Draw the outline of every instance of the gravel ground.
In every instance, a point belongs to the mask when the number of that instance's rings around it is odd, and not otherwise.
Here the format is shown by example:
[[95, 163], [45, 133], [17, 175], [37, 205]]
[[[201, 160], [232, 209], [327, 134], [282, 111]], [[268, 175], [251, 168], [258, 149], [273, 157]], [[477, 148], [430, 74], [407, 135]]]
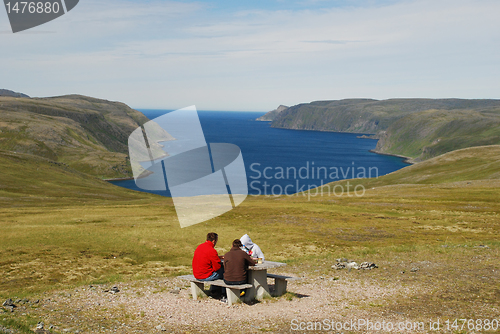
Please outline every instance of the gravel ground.
[[[434, 255], [432, 260], [417, 261], [408, 257], [394, 256], [391, 261], [381, 261], [378, 268], [370, 270], [333, 270], [330, 263], [302, 263], [277, 269], [273, 273], [301, 277], [301, 280], [289, 282], [288, 293], [283, 296], [249, 304], [238, 304], [230, 307], [219, 299], [207, 298], [196, 301], [191, 299], [189, 283], [175, 277], [139, 280], [123, 283], [97, 285], [52, 291], [30, 297], [31, 301], [12, 298], [17, 306], [12, 313], [12, 317], [33, 324], [40, 320], [53, 333], [260, 333], [264, 332], [279, 333], [440, 333], [445, 332], [442, 322], [439, 330], [430, 330], [430, 321], [458, 318], [495, 319], [500, 323], [498, 297], [500, 293], [498, 282], [499, 272], [496, 252], [492, 252], [485, 248], [474, 248], [460, 256], [456, 255], [453, 261]], [[327, 326], [342, 324], [343, 328], [333, 329]], [[274, 282], [271, 278], [268, 282], [272, 291]], [[474, 261], [470, 261], [470, 254], [474, 254]], [[457, 333], [474, 333], [468, 330]], [[119, 291], [113, 291], [115, 285]], [[0, 326], [0, 333], [5, 332]]]
[[[207, 333], [213, 332], [224, 333], [247, 332], [251, 333], [270, 332], [295, 332], [302, 321], [306, 327], [308, 321], [348, 321], [362, 319], [368, 319], [373, 322], [380, 321], [393, 322], [406, 321], [404, 314], [377, 312], [377, 308], [383, 300], [389, 300], [414, 293], [411, 289], [389, 283], [382, 286], [375, 283], [346, 275], [342, 278], [331, 276], [322, 276], [312, 277], [289, 283], [288, 288], [289, 294], [276, 298], [272, 298], [252, 304], [239, 304], [229, 307], [219, 299], [207, 298], [196, 301], [191, 300], [189, 287], [186, 282], [176, 278], [145, 280], [128, 283], [116, 284], [120, 291], [116, 293], [109, 291], [112, 287], [104, 285], [88, 286], [46, 294], [37, 307], [21, 306], [15, 310], [41, 319], [44, 323], [46, 330], [52, 324], [52, 331], [72, 333], [190, 333], [194, 332]], [[372, 332], [356, 328], [356, 332]], [[273, 282], [269, 280], [271, 288]]]

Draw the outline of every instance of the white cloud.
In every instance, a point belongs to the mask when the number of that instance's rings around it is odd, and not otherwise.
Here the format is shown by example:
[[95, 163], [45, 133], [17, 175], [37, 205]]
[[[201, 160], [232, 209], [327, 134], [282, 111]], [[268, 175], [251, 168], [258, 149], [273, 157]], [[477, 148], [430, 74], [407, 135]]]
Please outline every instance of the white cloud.
[[234, 13], [213, 13], [204, 4], [169, 2], [136, 3], [111, 0], [104, 3], [90, 0], [83, 2], [65, 17], [37, 29], [57, 32], [52, 34], [0, 34], [3, 52], [0, 56], [0, 78], [3, 86], [36, 95], [50, 95], [66, 93], [80, 93], [123, 101], [136, 107], [176, 108], [196, 104], [201, 109], [267, 110], [280, 104], [292, 104], [314, 100], [353, 97], [495, 97], [498, 91], [500, 25], [495, 14], [500, 12], [500, 3], [496, 1], [445, 0], [441, 1], [405, 1], [385, 6], [335, 8], [319, 10], [269, 11], [249, 11]]

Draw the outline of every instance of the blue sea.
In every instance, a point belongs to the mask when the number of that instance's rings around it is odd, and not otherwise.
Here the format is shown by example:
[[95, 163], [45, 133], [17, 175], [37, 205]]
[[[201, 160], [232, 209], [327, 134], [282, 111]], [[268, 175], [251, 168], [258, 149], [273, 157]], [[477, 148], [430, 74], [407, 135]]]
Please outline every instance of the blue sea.
[[[346, 179], [382, 176], [407, 166], [402, 158], [376, 154], [371, 152], [376, 146], [378, 140], [357, 138], [362, 134], [307, 131], [271, 128], [270, 122], [260, 122], [255, 119], [265, 114], [261, 112], [241, 112], [197, 111], [207, 143], [229, 143], [237, 145], [241, 150], [247, 175], [249, 195], [277, 195], [298, 193], [330, 182]], [[140, 191], [133, 180], [110, 181], [119, 186]], [[151, 120], [169, 111], [163, 110], [140, 110]], [[160, 195], [170, 196], [168, 191], [149, 191]]]

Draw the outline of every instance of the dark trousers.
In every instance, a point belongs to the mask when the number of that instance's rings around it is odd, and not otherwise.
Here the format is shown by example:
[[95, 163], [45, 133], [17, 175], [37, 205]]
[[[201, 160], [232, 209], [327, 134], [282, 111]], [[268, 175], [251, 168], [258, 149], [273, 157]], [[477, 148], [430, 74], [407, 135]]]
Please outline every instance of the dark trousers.
[[[238, 285], [247, 284], [248, 280], [248, 276], [247, 279], [246, 279], [242, 281], [237, 282], [231, 281], [227, 281], [224, 279], [225, 284], [230, 285]], [[242, 290], [246, 293], [247, 288]]]
[[227, 281], [224, 279], [225, 284], [230, 285], [238, 285], [247, 284], [247, 279], [242, 281], [236, 282], [231, 281]]

